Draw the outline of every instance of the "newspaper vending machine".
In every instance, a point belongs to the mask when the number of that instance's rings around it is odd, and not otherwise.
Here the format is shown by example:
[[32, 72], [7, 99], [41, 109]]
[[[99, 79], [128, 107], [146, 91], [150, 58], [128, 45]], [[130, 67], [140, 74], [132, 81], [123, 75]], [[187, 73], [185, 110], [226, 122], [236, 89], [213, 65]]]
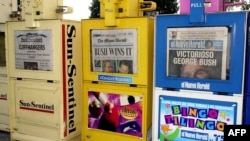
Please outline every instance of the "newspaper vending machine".
[[73, 9], [64, 5], [62, 0], [53, 1], [47, 0], [21, 0], [22, 10], [22, 17], [21, 21], [11, 21], [6, 23], [6, 41], [7, 47], [6, 51], [7, 59], [8, 87], [10, 111], [10, 126], [11, 140], [40, 141], [58, 141], [63, 140], [67, 141], [71, 140], [79, 141], [81, 137], [81, 85], [82, 79], [81, 75], [82, 63], [80, 58], [82, 57], [81, 40], [81, 28], [80, 21], [66, 20], [62, 16]]
[[[230, 7], [236, 6], [240, 6], [244, 4], [244, 1], [242, 0], [204, 0], [204, 12], [216, 12], [227, 11], [227, 8]], [[190, 0], [180, 0], [180, 14], [189, 14], [190, 12]]]
[[139, 0], [130, 0], [126, 1], [118, 0], [100, 0], [100, 9], [101, 19], [86, 19], [82, 20], [82, 27], [83, 63], [83, 96], [82, 109], [83, 113], [82, 118], [82, 140], [91, 141], [107, 140], [122, 141], [149, 141], [151, 137], [152, 109], [152, 96], [153, 46], [153, 39], [154, 19], [151, 17], [143, 17], [143, 12], [154, 10], [156, 6], [155, 2], [148, 1], [144, 2]]
[[9, 115], [8, 98], [7, 89], [8, 85], [7, 78], [6, 63], [5, 44], [5, 31], [6, 33], [5, 25], [6, 21], [15, 20], [17, 20], [18, 12], [18, 0], [1, 0], [0, 3], [0, 7], [1, 11], [0, 16], [0, 108], [0, 130], [9, 132]]
[[156, 17], [155, 30], [156, 35], [155, 62], [155, 71], [153, 105], [153, 140], [163, 141], [167, 140], [178, 141], [194, 141], [198, 140], [203, 141], [217, 141], [224, 140], [224, 126], [230, 124], [242, 124], [244, 73], [246, 44], [248, 16], [248, 12], [232, 12], [204, 13], [204, 1], [200, 0], [191, 0], [190, 5], [190, 14], [186, 14], [160, 15]]
[[250, 72], [249, 74], [250, 70], [250, 47], [249, 49], [250, 45], [250, 38], [249, 34], [250, 32], [248, 28], [247, 48], [246, 62], [246, 66], [245, 73], [246, 71], [245, 77], [245, 81], [244, 98], [244, 108], [243, 115], [244, 113], [243, 118], [243, 124], [248, 125], [250, 125], [250, 117], [249, 119], [250, 113]]

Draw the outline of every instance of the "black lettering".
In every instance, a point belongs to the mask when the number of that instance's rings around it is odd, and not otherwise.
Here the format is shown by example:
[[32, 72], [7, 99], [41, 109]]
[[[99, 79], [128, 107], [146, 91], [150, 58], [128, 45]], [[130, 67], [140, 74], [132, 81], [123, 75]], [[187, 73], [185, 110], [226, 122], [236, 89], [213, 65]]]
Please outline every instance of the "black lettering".
[[72, 49], [73, 45], [73, 41], [70, 37], [68, 40], [67, 38], [67, 57], [68, 59], [72, 59], [73, 57], [73, 50]]
[[74, 25], [67, 25], [67, 36], [70, 37], [76, 37], [76, 29]]
[[69, 129], [70, 127], [69, 133], [75, 132], [76, 130], [75, 123], [74, 125], [74, 120], [70, 120], [72, 121], [69, 121]]
[[74, 65], [68, 65], [68, 76], [71, 77], [76, 75], [76, 66]]
[[67, 25], [67, 56], [68, 62], [69, 64], [67, 65], [68, 83], [68, 120], [69, 134], [76, 131], [75, 123], [74, 119], [75, 117], [74, 113], [75, 113], [74, 109], [76, 106], [74, 95], [74, 81], [73, 76], [77, 75], [76, 74], [76, 67], [73, 63], [72, 61], [73, 57], [73, 48], [74, 50], [73, 43], [73, 37], [76, 37], [76, 29], [74, 25]]

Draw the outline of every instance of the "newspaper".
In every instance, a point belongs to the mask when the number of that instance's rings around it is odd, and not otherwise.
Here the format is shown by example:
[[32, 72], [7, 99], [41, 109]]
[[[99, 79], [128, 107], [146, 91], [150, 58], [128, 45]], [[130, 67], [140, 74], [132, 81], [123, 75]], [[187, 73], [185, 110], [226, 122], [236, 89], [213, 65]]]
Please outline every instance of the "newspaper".
[[137, 33], [136, 29], [115, 29], [117, 30], [111, 29], [113, 30], [92, 30], [91, 35], [91, 51], [92, 71], [96, 72], [117, 73], [123, 73], [136, 74], [137, 72]]
[[227, 59], [228, 33], [228, 29], [225, 27], [192, 27], [188, 28], [168, 28], [167, 33], [167, 66], [166, 71], [167, 76], [172, 77], [181, 77], [196, 78], [213, 79], [226, 80], [227, 70]]
[[52, 38], [52, 31], [50, 30], [16, 30], [14, 39], [15, 39], [15, 65], [16, 69], [34, 70], [53, 71], [53, 59]]

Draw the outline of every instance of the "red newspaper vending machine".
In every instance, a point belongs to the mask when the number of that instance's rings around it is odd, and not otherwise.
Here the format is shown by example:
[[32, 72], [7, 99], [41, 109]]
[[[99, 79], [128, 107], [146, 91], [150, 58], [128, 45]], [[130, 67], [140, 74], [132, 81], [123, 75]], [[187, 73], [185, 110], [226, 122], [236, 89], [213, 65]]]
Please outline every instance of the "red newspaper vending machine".
[[203, 0], [191, 0], [190, 5], [190, 14], [183, 14], [161, 15], [157, 16], [155, 30], [156, 34], [154, 94], [153, 115], [153, 141], [164, 141], [168, 140], [175, 141], [220, 141], [224, 140], [224, 130], [227, 125], [231, 125], [242, 124], [243, 111], [244, 77], [246, 42], [247, 33], [249, 28], [247, 24], [249, 20], [248, 16], [248, 12], [230, 12], [204, 13]]
[[5, 43], [5, 39], [6, 31], [5, 26], [6, 21], [15, 20], [17, 20], [18, 12], [18, 0], [4, 0], [0, 1], [0, 10], [1, 8], [0, 17], [0, 108], [0, 130], [9, 132], [9, 115], [8, 96], [8, 92], [7, 94], [8, 88], [7, 73], [6, 66], [6, 62]]
[[87, 141], [98, 141], [102, 140], [119, 141], [151, 141], [152, 107], [153, 57], [153, 42], [154, 36], [153, 32], [154, 26], [154, 19], [151, 17], [144, 17], [142, 12], [155, 9], [156, 4], [150, 1], [128, 0], [129, 1], [115, 0], [100, 0], [101, 12], [101, 19], [86, 19], [82, 20], [82, 25], [83, 65], [83, 82], [82, 109], [83, 113], [82, 118], [82, 140]]
[[63, 5], [63, 1], [59, 0], [54, 1], [46, 0], [23, 0], [21, 4], [22, 6], [22, 21], [6, 22], [6, 42], [7, 46], [6, 50], [7, 62], [9, 104], [10, 116], [10, 130], [11, 140], [34, 141], [59, 141], [63, 140], [68, 141], [77, 141], [81, 140], [81, 102], [82, 86], [80, 85], [82, 81], [82, 66], [81, 28], [80, 21], [67, 20], [63, 19], [64, 11], [69, 12], [73, 9]]

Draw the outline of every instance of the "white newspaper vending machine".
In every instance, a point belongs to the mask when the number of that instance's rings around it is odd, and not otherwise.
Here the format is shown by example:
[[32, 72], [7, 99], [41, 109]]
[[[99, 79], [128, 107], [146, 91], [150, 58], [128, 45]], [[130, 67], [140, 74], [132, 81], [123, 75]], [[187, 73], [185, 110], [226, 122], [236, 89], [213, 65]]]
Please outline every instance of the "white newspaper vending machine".
[[0, 130], [9, 132], [9, 115], [8, 98], [7, 89], [8, 85], [7, 80], [6, 62], [5, 45], [5, 31], [6, 33], [5, 25], [6, 21], [15, 20], [17, 20], [18, 12], [18, 0], [0, 0], [0, 25], [0, 108]]
[[6, 37], [7, 50], [7, 62], [9, 102], [10, 114], [10, 126], [11, 140], [39, 141], [80, 140], [81, 130], [81, 68], [82, 63], [81, 36], [81, 28], [80, 21], [67, 20], [63, 19], [63, 14], [72, 11], [72, 8], [64, 6], [61, 0], [52, 1], [48, 0], [21, 0], [22, 10], [22, 21], [10, 22], [6, 22], [7, 32]]
[[249, 20], [247, 12], [230, 12], [204, 13], [203, 0], [191, 0], [190, 14], [182, 14], [162, 15], [156, 16], [156, 25], [155, 72], [153, 119], [153, 141], [164, 141], [168, 140], [175, 141], [224, 141], [224, 132], [228, 125], [242, 124], [242, 120], [244, 85], [244, 77], [246, 42], [247, 32], [249, 28], [247, 24]]

